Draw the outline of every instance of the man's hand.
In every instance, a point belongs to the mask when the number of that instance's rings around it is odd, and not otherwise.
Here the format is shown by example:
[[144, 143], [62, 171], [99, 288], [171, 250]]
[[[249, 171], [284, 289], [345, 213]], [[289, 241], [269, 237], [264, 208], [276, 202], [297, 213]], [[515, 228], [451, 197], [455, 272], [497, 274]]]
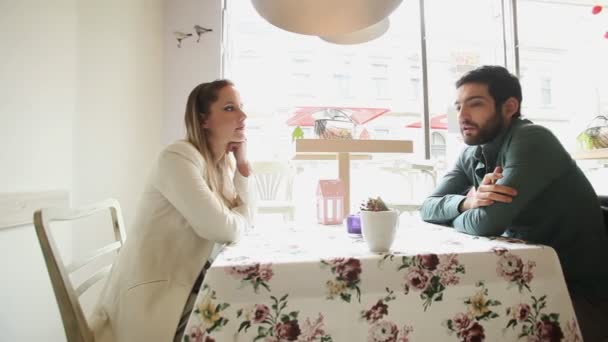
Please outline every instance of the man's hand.
[[496, 202], [509, 203], [511, 202], [513, 197], [517, 195], [516, 189], [506, 186], [495, 184], [497, 180], [502, 178], [502, 168], [498, 165], [493, 172], [485, 175], [480, 185], [476, 191], [474, 191], [473, 196], [469, 197], [462, 201], [459, 207], [459, 211], [463, 212], [470, 209], [491, 205]]

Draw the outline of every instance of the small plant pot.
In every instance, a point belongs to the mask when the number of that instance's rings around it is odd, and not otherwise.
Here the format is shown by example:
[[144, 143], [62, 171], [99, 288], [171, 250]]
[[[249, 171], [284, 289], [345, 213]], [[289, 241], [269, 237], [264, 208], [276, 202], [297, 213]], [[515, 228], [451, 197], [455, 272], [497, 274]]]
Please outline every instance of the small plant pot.
[[360, 211], [361, 221], [361, 227], [363, 238], [366, 242], [370, 250], [375, 253], [379, 253], [388, 252], [394, 241], [399, 219], [399, 211], [392, 209], [385, 211]]

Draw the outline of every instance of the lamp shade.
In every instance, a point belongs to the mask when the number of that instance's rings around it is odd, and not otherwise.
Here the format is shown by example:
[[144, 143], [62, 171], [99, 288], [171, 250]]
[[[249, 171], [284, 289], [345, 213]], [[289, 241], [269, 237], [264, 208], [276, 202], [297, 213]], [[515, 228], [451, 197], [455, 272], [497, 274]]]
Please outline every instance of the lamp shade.
[[375, 39], [383, 35], [388, 29], [390, 25], [388, 17], [369, 27], [356, 31], [339, 35], [324, 36], [320, 36], [320, 38], [328, 42], [336, 44], [343, 44], [347, 45], [352, 44], [358, 44], [367, 42]]
[[266, 20], [273, 25], [284, 30], [305, 35], [330, 36], [340, 35], [365, 29], [385, 19], [398, 7], [402, 0], [252, 0], [252, 4], [258, 13]]

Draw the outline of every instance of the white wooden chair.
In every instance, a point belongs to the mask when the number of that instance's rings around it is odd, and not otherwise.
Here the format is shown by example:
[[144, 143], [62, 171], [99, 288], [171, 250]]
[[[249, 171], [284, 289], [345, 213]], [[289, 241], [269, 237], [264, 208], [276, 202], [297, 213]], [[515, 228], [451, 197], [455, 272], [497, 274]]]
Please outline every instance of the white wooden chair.
[[258, 214], [283, 214], [283, 221], [294, 221], [295, 205], [293, 201], [293, 185], [295, 174], [295, 169], [290, 163], [277, 161], [259, 161], [252, 164], [254, 178], [258, 195], [257, 210]]
[[388, 171], [397, 175], [403, 180], [407, 187], [403, 189], [401, 198], [392, 201], [388, 201], [387, 205], [398, 210], [401, 213], [407, 212], [411, 214], [419, 210], [424, 200], [436, 186], [437, 178], [436, 170], [432, 164], [422, 163], [412, 163], [404, 161], [397, 161], [391, 166], [381, 167], [382, 170]]
[[[94, 337], [85, 317], [79, 300], [80, 296], [96, 283], [108, 275], [113, 264], [104, 266], [75, 288], [70, 279], [70, 274], [89, 264], [100, 257], [109, 253], [117, 253], [124, 243], [126, 236], [120, 207], [117, 201], [112, 198], [83, 208], [45, 208], [38, 210], [34, 213], [34, 223], [36, 231], [59, 308], [68, 342], [94, 342]], [[51, 223], [55, 221], [72, 221], [90, 216], [99, 213], [105, 210], [110, 210], [115, 241], [99, 249], [82, 260], [75, 261], [69, 265], [64, 265], [57, 247], [51, 233]]]

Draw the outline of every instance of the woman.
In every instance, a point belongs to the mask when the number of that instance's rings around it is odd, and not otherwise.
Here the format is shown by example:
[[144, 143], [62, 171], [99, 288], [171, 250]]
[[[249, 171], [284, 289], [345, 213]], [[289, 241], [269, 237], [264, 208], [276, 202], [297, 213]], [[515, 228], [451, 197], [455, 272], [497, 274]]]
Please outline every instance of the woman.
[[[200, 84], [189, 95], [185, 116], [187, 139], [172, 144], [161, 153], [144, 190], [133, 226], [119, 255], [91, 320], [91, 325], [98, 341], [170, 341], [181, 337], [182, 331], [176, 331], [179, 324], [181, 330], [188, 318], [202, 278], [203, 267], [208, 260], [215, 243], [229, 243], [237, 240], [241, 231], [251, 225], [252, 210], [248, 183], [250, 172], [246, 151], [245, 120], [247, 116], [243, 111], [239, 94], [229, 80], [218, 80], [213, 82]], [[231, 154], [237, 163], [234, 170]]]

